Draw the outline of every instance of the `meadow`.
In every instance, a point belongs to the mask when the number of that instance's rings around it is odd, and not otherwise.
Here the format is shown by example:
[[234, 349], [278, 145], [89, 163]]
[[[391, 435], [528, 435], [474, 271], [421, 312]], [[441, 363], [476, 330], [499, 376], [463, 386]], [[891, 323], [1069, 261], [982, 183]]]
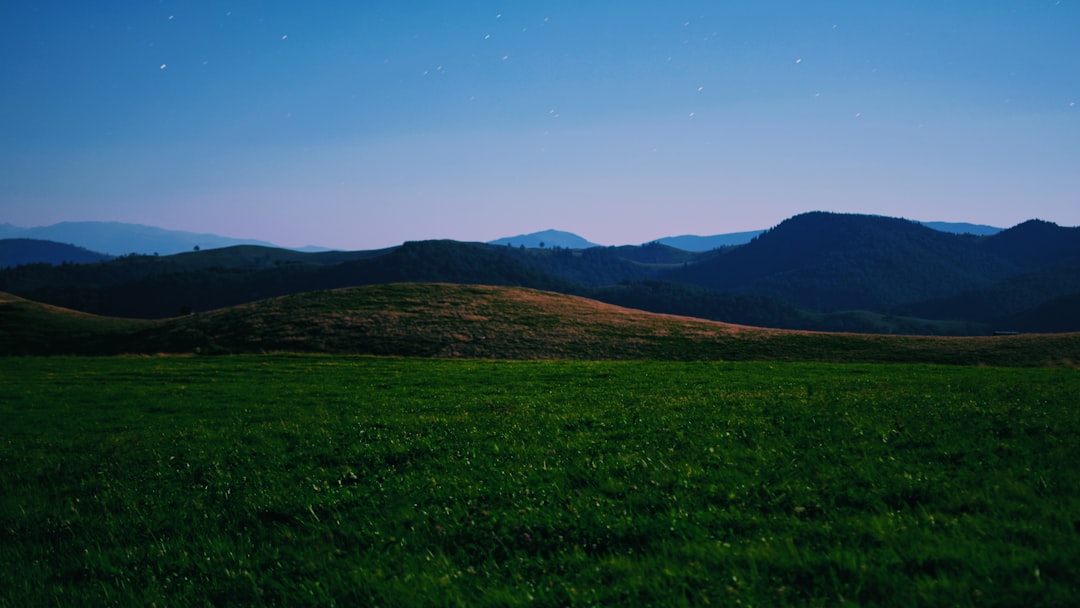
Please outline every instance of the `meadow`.
[[0, 359], [0, 605], [337, 605], [341, 606], [838, 605], [1076, 605], [1080, 600], [1080, 373], [1075, 369], [856, 363], [446, 360], [282, 354], [259, 356], [169, 357], [8, 357]]

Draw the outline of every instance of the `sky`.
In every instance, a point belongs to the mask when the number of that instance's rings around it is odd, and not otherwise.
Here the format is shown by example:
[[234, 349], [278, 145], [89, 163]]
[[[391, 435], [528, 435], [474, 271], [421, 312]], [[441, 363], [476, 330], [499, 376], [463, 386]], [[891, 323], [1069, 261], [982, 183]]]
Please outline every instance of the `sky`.
[[30, 227], [65, 221], [118, 221], [270, 241], [283, 246], [370, 249], [435, 237], [477, 242], [548, 229], [568, 230], [602, 245], [635, 244], [682, 234], [708, 235], [767, 228], [810, 210], [877, 214], [926, 221], [962, 221], [1008, 227], [1034, 217], [1074, 227], [1080, 220], [1080, 0], [616, 1], [381, 1], [18, 0], [0, 6], [0, 222]]

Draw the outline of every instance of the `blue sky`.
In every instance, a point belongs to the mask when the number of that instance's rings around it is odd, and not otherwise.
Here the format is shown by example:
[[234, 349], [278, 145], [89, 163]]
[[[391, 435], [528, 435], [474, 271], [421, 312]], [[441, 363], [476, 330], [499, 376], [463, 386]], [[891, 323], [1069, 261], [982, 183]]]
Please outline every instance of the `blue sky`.
[[603, 244], [638, 243], [669, 235], [721, 233], [766, 228], [802, 211], [825, 210], [1010, 226], [1034, 217], [1072, 226], [1080, 223], [1080, 7], [1076, 0], [906, 2], [844, 1], [272, 2], [121, 1], [105, 3], [28, 0], [3, 4], [0, 19], [0, 221], [29, 227], [69, 220], [121, 221], [266, 240], [284, 245], [368, 249], [429, 237], [480, 241], [551, 228], [567, 230]]

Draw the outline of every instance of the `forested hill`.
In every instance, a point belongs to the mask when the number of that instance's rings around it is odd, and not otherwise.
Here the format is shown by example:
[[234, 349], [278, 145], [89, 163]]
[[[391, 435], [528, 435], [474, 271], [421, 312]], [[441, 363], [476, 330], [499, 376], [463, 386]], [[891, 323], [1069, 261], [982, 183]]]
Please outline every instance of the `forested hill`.
[[230, 306], [281, 295], [359, 285], [406, 282], [440, 282], [524, 286], [562, 292], [574, 291], [577, 284], [546, 272], [505, 252], [507, 248], [451, 241], [421, 241], [374, 252], [346, 252], [306, 253], [253, 246], [242, 246], [167, 256], [127, 256], [108, 263], [58, 266], [34, 265], [0, 271], [0, 289], [33, 300], [100, 315], [140, 318], [160, 318]]
[[1038, 220], [1029, 220], [1010, 229], [986, 238], [981, 242], [984, 249], [1010, 261], [1026, 270], [1038, 270], [1048, 268], [1080, 268], [1080, 227], [1062, 227], [1050, 222]]
[[986, 287], [1020, 272], [1022, 267], [1014, 261], [982, 246], [976, 237], [943, 233], [908, 220], [871, 216], [846, 215], [815, 212], [794, 217], [767, 231], [747, 245], [725, 251], [709, 260], [669, 273], [665, 278], [718, 290], [772, 296], [809, 308], [822, 311], [850, 309], [883, 310], [901, 303], [924, 300]]
[[783, 328], [890, 333], [986, 333], [996, 329], [1080, 331], [1080, 311], [1067, 305], [1080, 295], [1080, 230], [1033, 220], [992, 236], [949, 235], [906, 220], [874, 216], [810, 213], [789, 219], [744, 245], [695, 254], [656, 243], [636, 247], [536, 248], [450, 241], [420, 241], [378, 251], [306, 253], [265, 247], [243, 246], [165, 256], [127, 256], [107, 262], [56, 266], [38, 264], [0, 270], [0, 289], [33, 300], [102, 315], [150, 318], [204, 311], [291, 293], [379, 283], [440, 282], [529, 287], [583, 296], [655, 312], [668, 312], [735, 323]]
[[13, 238], [11, 239], [0, 239], [0, 268], [5, 268], [34, 263], [60, 264], [67, 263], [83, 263], [105, 261], [113, 258], [113, 256], [93, 251], [72, 245], [47, 240], [33, 239]]

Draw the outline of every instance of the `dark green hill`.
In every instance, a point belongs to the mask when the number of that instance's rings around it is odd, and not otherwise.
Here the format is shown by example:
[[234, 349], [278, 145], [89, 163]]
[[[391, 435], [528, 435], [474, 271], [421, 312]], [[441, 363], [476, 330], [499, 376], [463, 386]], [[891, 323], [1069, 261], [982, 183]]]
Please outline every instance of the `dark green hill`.
[[969, 328], [928, 324], [899, 324], [871, 314], [850, 315], [809, 313], [765, 296], [728, 294], [689, 285], [649, 280], [661, 270], [688, 264], [700, 256], [657, 244], [638, 247], [600, 248], [578, 251], [563, 249], [520, 249], [450, 241], [424, 241], [376, 252], [341, 252], [313, 254], [246, 246], [160, 257], [128, 256], [109, 264], [0, 275], [4, 288], [29, 298], [97, 314], [138, 318], [159, 318], [215, 309], [280, 295], [350, 286], [398, 282], [444, 282], [524, 286], [573, 294], [654, 312], [671, 313], [742, 324], [782, 328], [894, 333], [951, 334], [972, 332]]
[[72, 245], [47, 240], [16, 238], [10, 239], [0, 239], [0, 268], [5, 268], [30, 264], [42, 264], [57, 265], [67, 263], [73, 263], [77, 264], [111, 260], [112, 256]]
[[1080, 291], [1049, 300], [1030, 310], [997, 319], [996, 324], [1000, 329], [1009, 330], [1035, 332], [1075, 332], [1080, 331]]
[[242, 246], [165, 256], [128, 256], [109, 263], [50, 268], [18, 269], [0, 272], [0, 289], [26, 298], [94, 314], [139, 318], [160, 318], [221, 308], [286, 294], [378, 283], [436, 281], [501, 285], [520, 285], [560, 291], [575, 291], [576, 285], [545, 272], [502, 247], [450, 241], [409, 242], [399, 247], [380, 251], [308, 253], [251, 246]]
[[1029, 220], [1010, 229], [985, 238], [980, 245], [983, 249], [1002, 257], [1027, 270], [1033, 270], [1045, 268], [1076, 267], [1080, 264], [1080, 227], [1062, 227], [1050, 222], [1038, 220]]
[[0, 355], [105, 354], [147, 352], [145, 346], [136, 336], [142, 331], [155, 326], [155, 321], [124, 319], [97, 316], [27, 300], [4, 292], [0, 292]]
[[694, 262], [702, 257], [694, 253], [658, 242], [653, 242], [638, 246], [623, 246], [607, 248], [607, 252], [616, 257], [643, 264], [662, 266], [680, 265]]
[[747, 245], [729, 250], [706, 261], [671, 272], [663, 277], [717, 290], [771, 296], [811, 310], [830, 311], [858, 309], [884, 311], [900, 303], [930, 299], [988, 286], [1017, 272], [1016, 266], [991, 253], [980, 250], [974, 237], [943, 233], [906, 220], [882, 217], [814, 212], [794, 217], [769, 230]]
[[[638, 247], [526, 248], [451, 241], [419, 241], [379, 251], [305, 253], [257, 246], [242, 246], [164, 256], [126, 256], [109, 262], [59, 266], [37, 265], [0, 269], [0, 289], [34, 300], [96, 314], [138, 318], [163, 318], [194, 311], [206, 311], [287, 294], [392, 282], [442, 282], [530, 287], [587, 297], [647, 310], [779, 328], [946, 335], [988, 333], [1001, 319], [1037, 309], [1051, 300], [1080, 291], [1080, 230], [1031, 221], [989, 237], [949, 234], [896, 218], [818, 212], [793, 217], [745, 245], [700, 253], [686, 252], [654, 242]], [[1069, 325], [1068, 316], [1043, 321], [1040, 327]], [[1044, 314], [1065, 314], [1061, 308], [1048, 307]]]
[[[156, 259], [171, 259], [177, 270], [201, 270], [210, 268], [255, 269], [301, 264], [327, 266], [375, 257], [385, 254], [393, 249], [365, 251], [328, 251], [312, 253], [255, 245], [239, 245], [222, 248], [187, 252]], [[145, 259], [150, 256], [131, 256], [127, 259]]]
[[[1038, 308], [1043, 304], [1058, 298], [1080, 291], [1080, 265], [1071, 267], [1055, 268], [1015, 276], [985, 288], [948, 297], [898, 306], [893, 310], [897, 314], [908, 315], [929, 319], [965, 320], [970, 322], [989, 324], [1001, 327], [1002, 323], [1009, 325], [1009, 319]], [[1060, 318], [1044, 318], [1039, 326], [1069, 323], [1066, 319], [1076, 315], [1066, 315]], [[1028, 331], [1036, 331], [1035, 326], [1014, 327]], [[1051, 309], [1043, 312], [1049, 315]]]
[[0, 294], [0, 354], [255, 353], [275, 351], [402, 356], [543, 359], [787, 360], [791, 361], [920, 362], [1022, 366], [1058, 365], [1080, 360], [1080, 333], [971, 338], [941, 338], [818, 333], [761, 329], [626, 309], [572, 296], [521, 288], [440, 284], [389, 284], [291, 295], [196, 315], [157, 321], [140, 321], [96, 317]]
[[995, 326], [964, 320], [956, 321], [949, 318], [925, 319], [916, 316], [865, 311], [820, 312], [804, 310], [776, 299], [758, 295], [726, 293], [686, 284], [653, 280], [627, 283], [587, 290], [587, 296], [600, 301], [647, 311], [682, 315], [752, 326], [815, 331], [838, 331], [877, 334], [938, 335], [989, 335]]
[[637, 281], [651, 279], [666, 265], [648, 260], [658, 258], [663, 259], [669, 256], [694, 255], [660, 246], [655, 251], [641, 252], [646, 248], [630, 247], [600, 247], [582, 250], [556, 249], [500, 249], [499, 252], [533, 268], [538, 272], [557, 277], [576, 285], [569, 293], [576, 293], [584, 288], [599, 287], [627, 281]]

